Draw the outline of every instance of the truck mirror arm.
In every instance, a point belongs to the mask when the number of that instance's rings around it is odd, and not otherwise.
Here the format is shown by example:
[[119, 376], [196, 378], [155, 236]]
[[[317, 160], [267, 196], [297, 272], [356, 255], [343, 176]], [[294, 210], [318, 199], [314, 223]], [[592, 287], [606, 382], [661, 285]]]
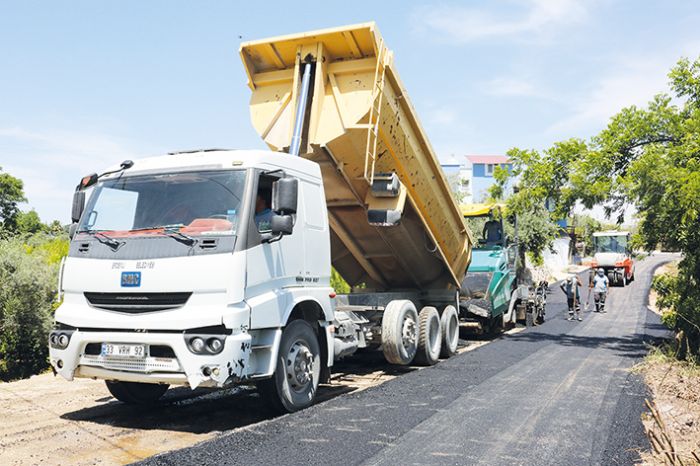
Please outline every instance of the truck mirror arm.
[[261, 242], [269, 244], [281, 240], [284, 235], [281, 233], [265, 233], [263, 234], [262, 235]]

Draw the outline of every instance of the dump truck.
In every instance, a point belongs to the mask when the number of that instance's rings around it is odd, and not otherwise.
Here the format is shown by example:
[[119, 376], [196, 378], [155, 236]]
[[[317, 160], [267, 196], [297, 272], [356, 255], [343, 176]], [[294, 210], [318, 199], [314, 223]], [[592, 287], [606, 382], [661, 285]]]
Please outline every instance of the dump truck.
[[505, 326], [521, 321], [529, 326], [544, 322], [546, 300], [545, 283], [528, 284], [518, 283], [517, 262], [518, 253], [517, 228], [515, 237], [508, 237], [505, 232], [504, 221], [506, 214], [506, 205], [499, 203], [476, 203], [460, 205], [461, 213], [473, 229], [477, 229], [477, 237], [472, 252], [472, 259], [462, 283], [460, 294], [459, 314], [461, 327], [472, 329], [478, 333], [493, 334], [500, 332]]
[[[253, 125], [271, 150], [195, 150], [125, 162], [80, 180], [73, 199], [70, 251], [61, 269], [59, 287], [62, 298], [49, 339], [51, 365], [63, 378], [87, 377], [105, 380], [111, 394], [126, 403], [153, 403], [171, 386], [212, 387], [252, 384], [280, 411], [296, 411], [312, 404], [320, 381], [328, 380], [334, 361], [364, 349], [381, 349], [389, 364], [431, 364], [456, 352], [458, 340], [458, 292], [470, 259], [472, 239], [395, 68], [393, 57], [373, 23], [243, 43], [240, 50], [251, 92], [250, 114]], [[341, 296], [329, 285], [332, 265], [349, 283], [353, 292]]]
[[630, 240], [630, 232], [614, 230], [610, 231], [593, 232], [593, 243], [594, 257], [592, 263], [592, 268], [603, 268], [611, 283], [624, 287], [630, 282], [634, 280], [635, 265], [629, 244]]

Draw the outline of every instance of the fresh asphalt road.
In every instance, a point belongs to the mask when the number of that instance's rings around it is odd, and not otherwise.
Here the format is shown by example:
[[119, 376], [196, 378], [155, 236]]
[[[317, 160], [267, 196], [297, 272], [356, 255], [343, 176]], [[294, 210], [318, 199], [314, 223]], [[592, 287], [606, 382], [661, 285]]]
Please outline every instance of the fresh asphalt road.
[[235, 430], [195, 446], [146, 459], [143, 464], [163, 465], [184, 464], [365, 464], [369, 465], [452, 464], [502, 464], [543, 465], [634, 464], [640, 450], [648, 447], [640, 420], [646, 390], [638, 375], [628, 370], [648, 351], [644, 343], [666, 335], [654, 314], [647, 311], [648, 292], [654, 268], [673, 257], [659, 253], [637, 264], [636, 280], [627, 287], [610, 289], [606, 314], [583, 313], [583, 322], [567, 322], [563, 293], [553, 284], [548, 302], [547, 321], [543, 325], [503, 337], [483, 347], [359, 393], [343, 395], [303, 411]]

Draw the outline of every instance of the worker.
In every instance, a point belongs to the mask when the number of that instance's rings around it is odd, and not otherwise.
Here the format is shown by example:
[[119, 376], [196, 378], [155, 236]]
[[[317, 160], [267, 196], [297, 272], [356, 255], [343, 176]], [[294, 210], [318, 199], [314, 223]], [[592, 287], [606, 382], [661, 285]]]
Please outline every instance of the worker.
[[258, 231], [270, 231], [271, 227], [271, 221], [273, 212], [270, 208], [270, 204], [265, 192], [259, 191], [257, 194], [255, 206], [255, 221]]
[[495, 219], [492, 211], [489, 216], [489, 220], [485, 224], [483, 228], [482, 235], [487, 244], [497, 244], [501, 242], [503, 235], [502, 226], [501, 222]]
[[593, 290], [595, 306], [595, 312], [605, 313], [605, 303], [608, 290], [609, 281], [607, 277], [603, 268], [598, 268], [595, 275], [593, 279]]
[[568, 320], [571, 321], [575, 319], [582, 322], [580, 311], [580, 297], [579, 286], [582, 286], [581, 279], [577, 276], [569, 276], [560, 286], [562, 290], [567, 296], [568, 314]]

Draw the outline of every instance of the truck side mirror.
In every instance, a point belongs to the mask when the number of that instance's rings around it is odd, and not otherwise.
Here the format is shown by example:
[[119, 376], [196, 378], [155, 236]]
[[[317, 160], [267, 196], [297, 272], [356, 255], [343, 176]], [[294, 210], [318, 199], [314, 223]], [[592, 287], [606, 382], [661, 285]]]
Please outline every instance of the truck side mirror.
[[274, 214], [271, 219], [271, 231], [273, 235], [290, 235], [293, 231], [294, 223], [292, 215], [282, 215]]
[[279, 241], [283, 236], [293, 234], [294, 218], [292, 214], [282, 215], [273, 212], [270, 223], [270, 232], [262, 234], [262, 243], [270, 243]]
[[298, 180], [295, 178], [282, 178], [273, 183], [272, 190], [272, 211], [283, 216], [288, 216], [296, 213], [297, 209], [298, 189]]
[[85, 203], [85, 191], [75, 191], [73, 197], [72, 207], [72, 211], [71, 218], [73, 223], [79, 222], [84, 209]]

